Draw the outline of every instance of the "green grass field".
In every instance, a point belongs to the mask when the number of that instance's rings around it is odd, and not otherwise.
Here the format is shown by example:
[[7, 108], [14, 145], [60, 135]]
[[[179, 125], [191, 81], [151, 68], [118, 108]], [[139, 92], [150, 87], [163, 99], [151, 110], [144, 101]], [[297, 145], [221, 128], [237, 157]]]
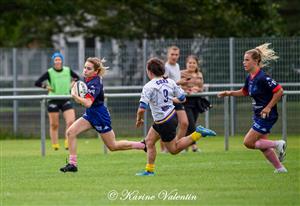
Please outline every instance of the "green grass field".
[[[79, 165], [79, 173], [63, 174], [58, 169], [65, 164], [67, 152], [63, 150], [55, 151], [50, 150], [50, 141], [47, 142], [47, 153], [45, 158], [40, 156], [40, 140], [0, 140], [1, 156], [1, 191], [0, 206], [31, 205], [41, 206], [48, 205], [68, 205], [72, 206], [81, 205], [185, 205], [257, 205], [300, 205], [300, 137], [289, 137], [287, 155], [285, 165], [290, 172], [283, 174], [274, 174], [272, 166], [265, 160], [260, 152], [245, 149], [242, 144], [242, 137], [235, 137], [230, 139], [230, 151], [224, 152], [224, 139], [219, 137], [209, 139], [202, 139], [198, 144], [202, 151], [201, 153], [194, 153], [190, 152], [173, 156], [169, 154], [159, 154], [156, 163], [156, 177], [138, 177], [134, 174], [144, 168], [146, 159], [145, 153], [138, 151], [129, 151], [104, 154], [102, 142], [96, 139], [79, 139], [78, 157]], [[112, 201], [108, 198], [117, 198]]]

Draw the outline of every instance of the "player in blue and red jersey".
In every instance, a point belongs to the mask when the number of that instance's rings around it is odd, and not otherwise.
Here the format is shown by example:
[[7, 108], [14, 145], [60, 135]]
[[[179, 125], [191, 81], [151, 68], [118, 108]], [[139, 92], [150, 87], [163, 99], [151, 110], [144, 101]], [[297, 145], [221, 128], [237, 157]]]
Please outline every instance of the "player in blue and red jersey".
[[[262, 70], [262, 67], [266, 66], [269, 62], [278, 58], [273, 50], [268, 47], [270, 44], [266, 43], [253, 49], [246, 51], [244, 55], [244, 59], [243, 63], [245, 71], [249, 73], [246, 79], [244, 87], [236, 91], [223, 91], [218, 94], [219, 97], [230, 96], [251, 96], [253, 101], [253, 124], [251, 129], [249, 130], [244, 139], [244, 145], [250, 149], [257, 149], [261, 150], [266, 158], [272, 163], [275, 168], [275, 173], [283, 173], [287, 172], [286, 168], [282, 165], [285, 156], [286, 142], [283, 140], [273, 141], [267, 139], [271, 129], [278, 119], [278, 115], [276, 103], [280, 100], [283, 94], [283, 90], [280, 84], [279, 84], [269, 76]], [[273, 149], [277, 150], [277, 157]]]
[[137, 142], [124, 140], [116, 141], [115, 135], [112, 129], [111, 124], [111, 119], [108, 110], [104, 104], [104, 94], [103, 87], [102, 78], [107, 67], [103, 67], [104, 60], [95, 57], [91, 57], [86, 60], [84, 67], [83, 72], [88, 89], [88, 92], [84, 98], [80, 97], [76, 92], [74, 86], [71, 92], [73, 99], [87, 108], [83, 116], [75, 121], [66, 132], [69, 142], [69, 160], [68, 164], [60, 169], [60, 171], [65, 172], [77, 172], [77, 145], [76, 136], [82, 132], [87, 130], [93, 128], [99, 133], [104, 143], [110, 151], [124, 150], [135, 149], [142, 150], [146, 150], [145, 142]]

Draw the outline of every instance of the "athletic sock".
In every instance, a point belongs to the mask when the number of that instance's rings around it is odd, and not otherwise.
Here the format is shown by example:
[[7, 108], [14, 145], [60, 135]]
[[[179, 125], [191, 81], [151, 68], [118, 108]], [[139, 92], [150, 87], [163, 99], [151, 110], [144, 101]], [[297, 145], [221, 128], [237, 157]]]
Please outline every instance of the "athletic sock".
[[283, 166], [280, 162], [273, 149], [271, 148], [267, 148], [269, 149], [264, 149], [266, 150], [262, 151], [267, 159], [269, 160], [276, 169], [282, 168]]
[[265, 149], [272, 148], [276, 147], [276, 141], [273, 141], [264, 139], [260, 139], [256, 141], [255, 144], [255, 148], [258, 149]]
[[77, 155], [70, 155], [69, 158], [69, 164], [71, 164], [77, 166]]
[[145, 144], [141, 142], [133, 142], [132, 144], [132, 148], [135, 149], [144, 149], [145, 148]]
[[199, 133], [195, 131], [195, 133], [194, 131], [191, 135], [191, 138], [194, 139], [192, 140], [196, 142], [197, 141], [202, 137], [201, 133]]
[[52, 144], [52, 148], [55, 149], [59, 149], [60, 145], [58, 144]]
[[145, 170], [149, 172], [154, 172], [154, 166], [155, 168], [154, 164], [146, 164], [146, 166]]

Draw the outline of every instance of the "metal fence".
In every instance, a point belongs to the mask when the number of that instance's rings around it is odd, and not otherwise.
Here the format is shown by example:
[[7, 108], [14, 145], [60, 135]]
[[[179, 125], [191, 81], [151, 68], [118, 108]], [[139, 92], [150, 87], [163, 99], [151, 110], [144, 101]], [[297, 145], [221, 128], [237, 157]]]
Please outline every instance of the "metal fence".
[[[69, 65], [75, 72], [80, 73], [85, 58], [89, 56], [104, 56], [110, 69], [104, 79], [105, 88], [107, 93], [126, 93], [139, 92], [146, 80], [145, 63], [148, 58], [155, 56], [165, 59], [168, 45], [177, 45], [180, 49], [180, 56], [179, 63], [182, 69], [185, 67], [185, 58], [191, 54], [197, 55], [201, 61], [201, 68], [204, 74], [207, 91], [217, 91], [227, 89], [233, 89], [242, 85], [246, 75], [242, 66], [243, 55], [245, 51], [265, 42], [270, 42], [280, 57], [279, 62], [272, 63], [270, 67], [264, 68], [275, 79], [284, 86], [285, 91], [300, 90], [300, 37], [292, 38], [232, 38], [214, 39], [204, 38], [169, 40], [146, 40], [126, 41], [116, 40], [96, 42], [94, 48], [86, 48], [72, 43], [61, 49], [65, 56], [65, 65]], [[0, 48], [0, 95], [25, 95], [42, 94], [43, 90], [38, 88], [31, 90], [34, 81], [51, 66], [50, 57], [55, 49]], [[40, 128], [40, 101], [24, 100], [2, 100], [0, 102], [0, 132], [10, 132], [21, 133], [25, 135], [34, 135], [39, 134]], [[139, 98], [134, 97], [108, 99], [108, 107], [110, 108], [113, 121], [113, 126], [117, 133], [123, 136], [143, 136], [143, 130], [134, 129], [134, 120]], [[251, 104], [248, 98], [230, 98], [229, 104], [230, 110], [230, 135], [241, 134], [245, 133], [251, 123]], [[209, 122], [206, 114], [199, 115], [199, 123], [212, 126], [220, 133], [224, 133], [223, 101], [213, 96], [209, 99], [215, 107], [209, 112]], [[299, 105], [300, 99], [299, 95], [287, 95], [287, 130], [289, 134], [300, 134], [299, 129]], [[272, 132], [280, 134], [282, 125], [280, 119]], [[76, 105], [77, 118], [82, 113], [83, 108]], [[278, 108], [281, 109], [281, 101]], [[59, 130], [62, 135], [63, 130]]]
[[[61, 48], [61, 52], [65, 55], [65, 65], [69, 66], [76, 72], [80, 74], [82, 69], [85, 58], [91, 56], [98, 56], [105, 57], [110, 68], [104, 82], [105, 86], [119, 86], [142, 85], [146, 82], [145, 63], [149, 57], [156, 56], [166, 60], [167, 47], [171, 45], [177, 45], [180, 49], [180, 54], [179, 63], [182, 69], [185, 67], [185, 60], [188, 55], [193, 54], [197, 55], [201, 61], [201, 68], [204, 74], [205, 82], [210, 84], [229, 83], [243, 83], [246, 75], [242, 66], [243, 55], [246, 50], [253, 48], [265, 42], [270, 42], [280, 58], [277, 62], [264, 69], [271, 74], [273, 78], [280, 82], [290, 82], [295, 83], [300, 82], [300, 37], [292, 38], [229, 38], [217, 39], [201, 38], [189, 39], [167, 40], [162, 39], [158, 40], [140, 40], [132, 41], [116, 40], [97, 42], [95, 48], [83, 48], [73, 43]], [[0, 87], [32, 87], [35, 80], [51, 66], [50, 57], [54, 49], [0, 48]]]
[[[0, 132], [5, 133], [23, 134], [27, 136], [32, 135], [37, 135], [39, 130], [39, 125], [34, 122], [39, 119], [40, 106], [38, 101], [32, 101], [24, 99], [20, 100], [12, 100], [12, 97], [5, 99], [4, 96], [23, 95], [34, 95], [41, 94], [46, 95], [46, 90], [35, 88], [20, 88], [16, 89], [10, 88], [0, 88], [0, 118]], [[130, 86], [126, 87], [106, 87], [105, 89], [109, 96], [115, 93], [124, 93], [126, 97], [115, 97], [107, 102], [113, 118], [113, 127], [123, 136], [138, 136], [142, 135], [141, 131], [135, 129], [134, 126], [135, 113], [138, 106], [139, 97], [128, 97], [129, 90], [132, 93], [140, 93], [142, 86]], [[230, 129], [230, 135], [233, 136], [236, 134], [243, 134], [248, 128], [251, 121], [251, 102], [248, 97], [242, 98], [236, 98], [230, 97], [230, 117], [229, 121]], [[200, 115], [199, 119], [199, 123], [209, 126], [213, 121], [213, 126], [222, 132], [222, 125], [224, 124], [221, 111], [222, 101], [214, 96], [210, 96], [210, 100], [214, 107], [210, 112]], [[289, 124], [289, 134], [298, 134], [300, 133], [298, 125], [299, 125], [300, 101], [300, 96], [295, 94], [287, 96], [288, 103], [287, 106], [287, 113]], [[232, 88], [238, 89], [243, 85], [241, 84], [226, 85], [222, 84], [205, 84], [205, 89], [207, 92], [225, 90]], [[300, 88], [300, 83], [296, 84], [283, 83], [283, 88], [295, 87]], [[75, 107], [77, 117], [81, 115], [84, 109], [76, 104]], [[280, 129], [273, 129], [273, 133], [280, 133]], [[123, 124], [124, 119], [127, 119], [127, 124]], [[30, 115], [31, 117], [31, 121], [26, 121]], [[281, 107], [281, 102], [279, 102], [279, 112]], [[63, 135], [63, 129], [59, 132]], [[62, 120], [61, 125], [65, 124]]]
[[[13, 133], [25, 136], [39, 136], [41, 127], [40, 121], [41, 111], [40, 100], [45, 99], [54, 98], [46, 95], [20, 95], [16, 96], [0, 96], [0, 131], [4, 133]], [[233, 113], [230, 106], [229, 122], [224, 122], [224, 112], [223, 114], [224, 105], [223, 100], [216, 97], [216, 92], [208, 92], [209, 98], [214, 107], [208, 112], [200, 115], [198, 123], [208, 127], [212, 127], [220, 134], [224, 134], [224, 123], [228, 124], [230, 127], [230, 135], [238, 134], [240, 135], [245, 133], [249, 128], [251, 124], [252, 108], [250, 97], [238, 98], [234, 98], [235, 102]], [[111, 94], [106, 94], [107, 98], [107, 105], [111, 114], [113, 127], [118, 135], [131, 137], [134, 136], [145, 136], [145, 130], [135, 128], [135, 117], [139, 101], [140, 93]], [[300, 135], [299, 123], [300, 121], [300, 106], [299, 102], [300, 97], [296, 91], [284, 91], [290, 95], [284, 97], [287, 102], [285, 115], [288, 126], [287, 127], [288, 134]], [[278, 134], [282, 133], [282, 115], [272, 131], [273, 133]], [[81, 116], [85, 109], [75, 103], [75, 108], [77, 117]], [[279, 113], [282, 113], [282, 100], [278, 105]], [[60, 121], [62, 125], [60, 133], [62, 136], [64, 133], [63, 128], [64, 122]], [[152, 120], [149, 116], [147, 127], [148, 129], [151, 124]], [[15, 101], [18, 101], [18, 108], [14, 111], [14, 106]], [[235, 123], [235, 130], [232, 134], [232, 122]], [[94, 135], [95, 133], [90, 134], [85, 134], [85, 136]], [[44, 126], [48, 129], [48, 122]], [[298, 101], [294, 101], [296, 98]]]
[[[113, 121], [113, 127], [117, 135], [123, 136], [131, 135], [144, 137], [152, 123], [151, 115], [146, 115], [144, 129], [135, 129], [135, 112], [139, 102], [135, 99], [140, 97], [140, 93], [119, 93], [117, 94], [105, 94], [105, 103], [109, 108]], [[24, 119], [22, 122], [27, 123], [27, 125], [22, 124], [19, 128], [15, 128], [18, 132], [39, 135], [41, 136], [41, 151], [42, 155], [45, 155], [45, 144], [47, 123], [46, 122], [46, 99], [55, 99], [70, 98], [70, 96], [59, 96], [37, 95], [20, 95], [18, 96], [0, 96], [0, 100], [12, 101], [16, 101], [18, 100], [23, 102], [30, 101], [31, 110], [27, 109], [21, 112]], [[215, 101], [217, 92], [204, 92], [192, 96], [206, 96], [214, 105], [214, 110], [207, 111], [200, 121], [207, 127], [213, 128], [219, 135], [223, 133], [225, 138], [224, 150], [228, 150], [229, 146], [230, 124], [230, 116], [229, 97]], [[295, 121], [291, 120], [292, 114], [288, 111], [287, 100], [289, 96], [294, 95], [300, 96], [300, 91], [285, 91], [281, 105], [282, 106], [278, 108], [282, 115], [280, 115], [279, 123], [275, 126], [274, 130], [281, 131], [282, 138], [286, 140], [288, 131], [300, 135], [300, 131], [297, 126], [297, 121], [299, 124], [299, 107], [298, 109], [298, 114], [294, 114], [297, 118]], [[243, 122], [239, 120], [239, 127], [246, 125], [244, 133], [249, 129], [251, 116], [249, 104], [239, 103], [238, 116], [241, 117], [247, 116], [247, 120]], [[1, 116], [7, 117], [13, 112], [2, 110], [4, 111], [0, 111]], [[4, 126], [6, 122], [1, 122], [1, 130], [4, 128], [9, 129], [10, 124]], [[134, 111], [128, 112], [132, 105], [136, 105]], [[296, 106], [297, 108], [300, 105], [289, 105], [289, 108]], [[215, 114], [209, 114], [213, 112]]]

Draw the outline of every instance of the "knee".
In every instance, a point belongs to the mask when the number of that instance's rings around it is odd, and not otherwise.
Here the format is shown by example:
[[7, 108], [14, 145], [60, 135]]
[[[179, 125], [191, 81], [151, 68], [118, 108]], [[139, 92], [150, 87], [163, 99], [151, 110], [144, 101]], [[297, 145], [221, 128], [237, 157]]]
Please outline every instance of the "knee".
[[168, 150], [170, 154], [175, 155], [179, 153], [178, 151], [172, 150]]
[[155, 147], [155, 143], [149, 139], [146, 139], [146, 145], [148, 149], [151, 148]]
[[73, 121], [70, 121], [66, 122], [66, 127], [68, 128], [75, 122]]
[[72, 128], [68, 128], [66, 131], [66, 137], [68, 138], [72, 138], [73, 137], [75, 132]]
[[109, 151], [113, 152], [118, 150], [117, 146], [115, 144], [113, 145], [106, 145], [109, 150]]
[[59, 124], [55, 122], [53, 122], [50, 124], [50, 128], [53, 130], [57, 130], [59, 126]]
[[255, 149], [255, 143], [254, 143], [250, 141], [244, 140], [244, 143], [243, 141], [244, 146], [248, 148], [249, 149]]

